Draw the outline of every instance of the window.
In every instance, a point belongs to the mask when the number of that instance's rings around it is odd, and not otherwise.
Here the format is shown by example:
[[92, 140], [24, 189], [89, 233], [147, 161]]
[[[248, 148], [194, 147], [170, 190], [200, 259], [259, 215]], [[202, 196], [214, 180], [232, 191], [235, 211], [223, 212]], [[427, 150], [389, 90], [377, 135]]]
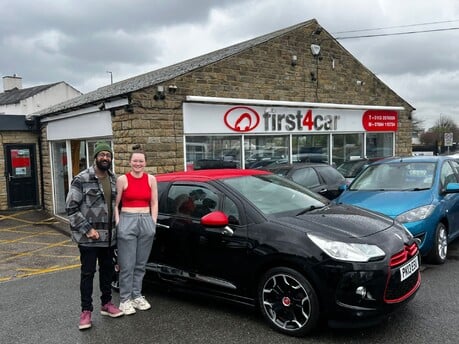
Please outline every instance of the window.
[[167, 212], [179, 216], [199, 218], [217, 209], [218, 201], [218, 196], [212, 191], [204, 187], [193, 185], [173, 185], [169, 191], [167, 205]]
[[294, 171], [292, 175], [292, 180], [299, 184], [304, 186], [308, 188], [311, 188], [320, 185], [320, 182], [319, 177], [316, 171], [312, 168], [302, 168]]
[[318, 134], [320, 135], [305, 135], [301, 136], [297, 135], [292, 136], [292, 162], [315, 162], [328, 163], [329, 159], [329, 135]]

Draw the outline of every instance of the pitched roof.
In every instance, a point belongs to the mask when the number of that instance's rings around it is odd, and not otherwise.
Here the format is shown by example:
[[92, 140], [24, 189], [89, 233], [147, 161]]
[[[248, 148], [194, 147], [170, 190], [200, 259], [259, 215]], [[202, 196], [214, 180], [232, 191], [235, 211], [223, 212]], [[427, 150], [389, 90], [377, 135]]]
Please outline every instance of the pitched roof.
[[0, 105], [5, 105], [18, 103], [23, 100], [31, 97], [59, 83], [53, 83], [51, 84], [42, 85], [21, 89], [16, 88], [2, 93], [0, 93]]
[[88, 104], [93, 104], [105, 99], [113, 98], [172, 79], [196, 69], [216, 62], [268, 41], [272, 39], [283, 35], [299, 28], [308, 26], [312, 24], [317, 24], [317, 20], [313, 19], [258, 37], [218, 50], [169, 66], [143, 74], [103, 87], [99, 88], [94, 91], [47, 108], [38, 113], [44, 115], [51, 114], [68, 110]]

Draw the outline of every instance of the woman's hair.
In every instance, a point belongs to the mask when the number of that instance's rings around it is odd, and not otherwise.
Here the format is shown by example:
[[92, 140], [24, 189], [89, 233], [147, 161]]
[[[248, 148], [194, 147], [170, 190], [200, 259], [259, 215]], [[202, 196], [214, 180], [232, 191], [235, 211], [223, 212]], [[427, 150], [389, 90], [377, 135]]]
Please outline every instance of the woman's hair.
[[130, 161], [132, 158], [133, 154], [138, 153], [143, 154], [146, 162], [147, 158], [145, 153], [143, 149], [142, 149], [140, 144], [136, 144], [132, 146], [132, 151], [130, 155]]

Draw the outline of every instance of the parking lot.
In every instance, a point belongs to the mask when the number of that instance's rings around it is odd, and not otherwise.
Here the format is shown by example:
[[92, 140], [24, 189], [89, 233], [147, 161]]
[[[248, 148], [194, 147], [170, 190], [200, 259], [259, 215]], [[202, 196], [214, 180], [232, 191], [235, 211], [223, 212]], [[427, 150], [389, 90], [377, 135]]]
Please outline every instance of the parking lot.
[[24, 277], [58, 271], [79, 268], [79, 253], [75, 244], [71, 242], [68, 232], [68, 224], [61, 221], [40, 210], [23, 210], [14, 212], [0, 212], [0, 282], [2, 282]]
[[[124, 342], [187, 343], [316, 343], [325, 344], [346, 343], [353, 344], [376, 343], [391, 343], [395, 344], [412, 343], [426, 344], [438, 341], [449, 344], [457, 342], [455, 325], [459, 320], [457, 292], [459, 260], [459, 241], [452, 243], [448, 260], [444, 265], [422, 265], [423, 282], [420, 291], [411, 303], [393, 314], [385, 321], [371, 328], [337, 329], [322, 326], [316, 332], [305, 338], [288, 337], [269, 329], [256, 311], [215, 300], [172, 292], [165, 288], [145, 288], [146, 295], [153, 305], [151, 311], [117, 319], [106, 318], [94, 312], [94, 328], [90, 331], [79, 331], [77, 326], [80, 309], [78, 291], [79, 268], [78, 251], [68, 236], [68, 225], [40, 211], [29, 210], [10, 213], [0, 213], [0, 286], [2, 293], [0, 333], [0, 343], [107, 343]], [[116, 292], [114, 298], [115, 303], [119, 301]]]

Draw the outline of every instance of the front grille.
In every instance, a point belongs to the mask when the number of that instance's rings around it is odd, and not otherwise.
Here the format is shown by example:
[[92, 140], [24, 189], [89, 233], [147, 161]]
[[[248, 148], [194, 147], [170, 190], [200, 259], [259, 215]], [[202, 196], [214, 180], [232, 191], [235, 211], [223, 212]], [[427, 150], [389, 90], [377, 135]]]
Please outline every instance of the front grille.
[[[400, 302], [404, 300], [414, 293], [419, 286], [420, 282], [420, 274], [419, 269], [405, 280], [401, 281], [400, 267], [418, 254], [418, 246], [414, 243], [411, 245], [405, 246], [404, 250], [391, 257], [390, 264], [389, 277], [385, 293], [385, 301], [388, 303], [393, 303]], [[418, 255], [416, 259], [420, 259]], [[418, 261], [419, 267], [421, 263]]]

